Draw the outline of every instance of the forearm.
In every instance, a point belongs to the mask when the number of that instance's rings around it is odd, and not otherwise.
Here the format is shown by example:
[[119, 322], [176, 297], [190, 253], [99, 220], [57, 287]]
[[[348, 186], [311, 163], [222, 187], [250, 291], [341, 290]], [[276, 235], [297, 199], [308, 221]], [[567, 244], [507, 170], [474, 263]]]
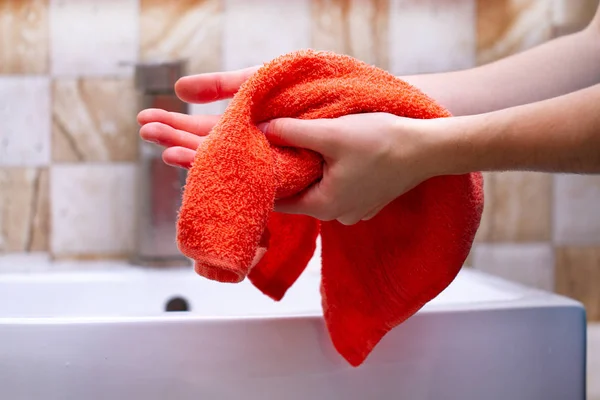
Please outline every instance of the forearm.
[[531, 49], [489, 64], [466, 70], [446, 73], [409, 76], [401, 78], [419, 88], [446, 107], [455, 115], [469, 115], [487, 112], [547, 99], [581, 89], [600, 82], [600, 30], [589, 28], [580, 32], [553, 40]]
[[530, 171], [576, 173], [600, 173], [600, 84], [565, 95], [543, 101], [479, 115], [450, 118], [446, 119], [446, 124], [438, 124], [443, 130], [438, 130], [445, 143], [440, 148], [441, 172], [455, 174], [477, 171], [531, 170]]

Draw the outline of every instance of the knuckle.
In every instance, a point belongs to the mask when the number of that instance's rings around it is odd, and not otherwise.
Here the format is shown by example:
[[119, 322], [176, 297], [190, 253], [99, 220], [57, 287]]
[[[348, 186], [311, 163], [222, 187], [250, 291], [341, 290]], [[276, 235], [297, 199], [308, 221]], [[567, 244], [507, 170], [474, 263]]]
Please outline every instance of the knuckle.
[[360, 220], [367, 221], [368, 221], [374, 218], [376, 214], [375, 213], [371, 213], [366, 215]]
[[288, 125], [287, 121], [284, 119], [275, 119], [270, 121], [267, 127], [267, 133], [271, 138], [280, 140], [280, 141], [284, 139], [285, 133], [287, 129]]
[[215, 100], [219, 98], [223, 95], [224, 91], [224, 80], [225, 78], [221, 75], [217, 75], [215, 79], [214, 80], [214, 96], [213, 96]]
[[335, 208], [329, 205], [320, 204], [315, 207], [313, 216], [318, 219], [322, 221], [326, 221], [326, 222], [335, 220], [340, 215]]
[[360, 219], [353, 215], [347, 215], [337, 218], [337, 221], [346, 226], [353, 225], [360, 221]]
[[274, 119], [269, 122], [268, 128], [268, 132], [272, 135], [278, 135], [282, 132], [285, 121], [282, 119]]

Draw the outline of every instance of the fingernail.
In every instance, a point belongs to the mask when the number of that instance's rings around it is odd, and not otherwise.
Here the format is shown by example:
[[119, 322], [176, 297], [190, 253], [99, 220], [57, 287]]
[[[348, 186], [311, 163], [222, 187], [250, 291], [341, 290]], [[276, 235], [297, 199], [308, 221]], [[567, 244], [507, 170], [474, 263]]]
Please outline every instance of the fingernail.
[[269, 124], [268, 122], [264, 122], [257, 125], [258, 129], [265, 133], [267, 132], [267, 129]]

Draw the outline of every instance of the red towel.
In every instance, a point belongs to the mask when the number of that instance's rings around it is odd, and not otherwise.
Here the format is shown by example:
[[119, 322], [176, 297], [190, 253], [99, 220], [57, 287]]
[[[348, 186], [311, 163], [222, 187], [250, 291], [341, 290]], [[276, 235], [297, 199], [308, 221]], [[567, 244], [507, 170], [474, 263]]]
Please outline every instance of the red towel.
[[316, 238], [320, 233], [322, 242], [322, 305], [327, 328], [335, 348], [353, 366], [359, 366], [387, 332], [411, 316], [448, 286], [458, 273], [470, 250], [483, 210], [482, 177], [480, 173], [437, 177], [427, 180], [388, 205], [373, 219], [348, 226], [335, 222], [321, 222], [306, 216], [286, 215], [273, 212], [274, 200], [300, 192], [321, 177], [323, 160], [320, 155], [308, 150], [272, 146], [255, 124], [279, 117], [309, 118], [333, 118], [353, 113], [384, 112], [412, 118], [450, 117], [450, 113], [417, 89], [384, 71], [347, 56], [304, 50], [279, 57], [264, 66], [244, 83], [209, 136], [199, 148], [188, 176], [178, 223], [178, 242], [180, 250], [195, 261], [195, 272], [210, 279], [225, 282], [241, 282], [247, 275], [256, 287], [275, 300], [281, 299], [302, 272], [314, 252]]

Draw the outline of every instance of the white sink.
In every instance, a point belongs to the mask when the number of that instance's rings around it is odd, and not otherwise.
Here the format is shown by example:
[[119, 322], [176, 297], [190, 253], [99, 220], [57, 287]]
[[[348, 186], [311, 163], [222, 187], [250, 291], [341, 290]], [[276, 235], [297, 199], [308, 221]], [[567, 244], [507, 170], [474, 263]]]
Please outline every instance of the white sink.
[[[152, 270], [114, 265], [101, 269], [83, 265], [76, 271], [0, 274], [0, 398], [36, 400], [101, 399], [261, 399], [461, 399], [512, 399], [585, 399], [585, 314], [581, 304], [566, 298], [516, 285], [470, 270], [464, 270], [445, 292], [384, 338], [360, 368], [351, 367], [334, 351], [321, 317], [318, 272], [307, 271], [280, 302], [274, 302], [246, 282], [235, 285], [212, 282], [199, 277], [190, 269]], [[165, 312], [166, 304], [175, 296], [185, 300], [191, 310], [187, 312]], [[50, 265], [49, 270], [62, 268]]]

